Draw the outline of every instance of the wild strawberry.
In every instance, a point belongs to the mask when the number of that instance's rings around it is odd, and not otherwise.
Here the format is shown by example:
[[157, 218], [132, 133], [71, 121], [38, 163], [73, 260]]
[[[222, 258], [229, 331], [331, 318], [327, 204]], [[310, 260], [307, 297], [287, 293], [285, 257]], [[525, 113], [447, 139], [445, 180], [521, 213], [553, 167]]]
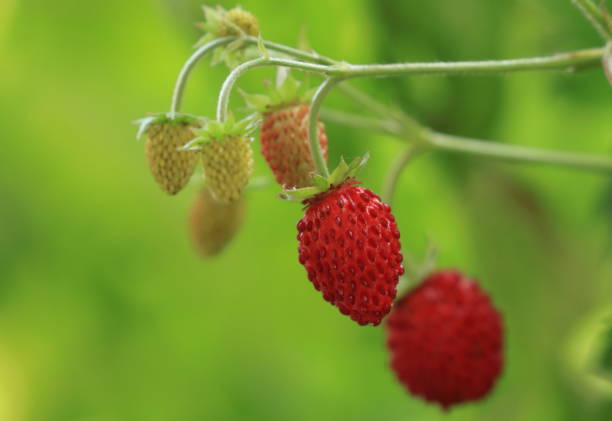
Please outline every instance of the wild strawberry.
[[481, 399], [489, 393], [501, 373], [503, 364], [503, 327], [500, 314], [493, 306], [487, 294], [472, 280], [454, 270], [444, 270], [432, 274], [418, 286], [398, 301], [387, 321], [388, 344], [391, 354], [391, 367], [402, 384], [413, 394], [440, 405], [446, 410], [452, 405]]
[[219, 253], [231, 240], [241, 224], [244, 216], [245, 199], [242, 197], [238, 200], [228, 204], [221, 203], [214, 200], [208, 188], [204, 187], [197, 196], [191, 207], [189, 215], [189, 230], [194, 244], [198, 252], [204, 257], [210, 257]]
[[145, 133], [147, 137], [145, 145], [145, 153], [151, 171], [160, 188], [170, 195], [176, 195], [188, 182], [193, 173], [198, 156], [197, 152], [181, 150], [181, 147], [194, 137], [192, 130], [198, 126], [196, 119], [185, 116], [171, 118], [164, 116], [158, 116], [141, 120], [140, 134]]
[[[312, 178], [315, 167], [308, 138], [308, 118], [310, 93], [302, 91], [301, 84], [288, 75], [280, 85], [272, 89], [269, 95], [251, 95], [243, 93], [247, 105], [262, 114], [263, 118], [261, 129], [261, 151], [265, 159], [275, 176], [277, 182], [286, 189], [300, 188], [312, 185]], [[325, 160], [327, 157], [328, 141], [323, 123], [318, 122], [318, 138]]]
[[199, 148], [204, 172], [204, 179], [215, 200], [224, 203], [229, 203], [238, 200], [252, 173], [253, 167], [251, 140], [247, 135], [252, 122], [248, 120], [237, 122], [231, 116], [224, 123], [210, 122], [202, 129], [194, 130], [196, 137], [185, 147], [189, 149]]
[[[261, 127], [261, 151], [276, 179], [279, 184], [286, 188], [299, 188], [311, 185], [312, 174], [315, 168], [307, 133], [309, 105], [289, 105], [263, 114], [264, 120]], [[323, 123], [318, 122], [318, 137], [325, 159], [327, 159], [327, 149], [328, 141]]]
[[321, 291], [323, 298], [361, 325], [378, 325], [391, 308], [395, 295], [399, 276], [404, 272], [399, 240], [400, 234], [389, 206], [383, 203], [378, 196], [369, 190], [359, 186], [357, 181], [350, 178], [337, 185], [332, 185], [328, 190], [302, 202], [306, 205], [305, 216], [298, 222], [299, 261], [306, 269], [309, 279], [317, 290]]

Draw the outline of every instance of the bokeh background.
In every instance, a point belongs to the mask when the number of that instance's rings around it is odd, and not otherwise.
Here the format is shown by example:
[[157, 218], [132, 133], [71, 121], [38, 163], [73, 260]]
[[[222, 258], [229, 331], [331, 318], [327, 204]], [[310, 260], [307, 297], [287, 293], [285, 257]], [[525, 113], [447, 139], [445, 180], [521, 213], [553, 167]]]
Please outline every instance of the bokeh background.
[[[502, 163], [443, 153], [424, 155], [403, 174], [394, 209], [402, 231], [404, 250], [422, 258], [429, 237], [440, 247], [440, 265], [456, 267], [479, 279], [503, 312], [507, 329], [507, 367], [493, 394], [483, 403], [458, 407], [448, 414], [407, 395], [388, 370], [383, 328], [359, 327], [324, 301], [307, 280], [296, 256], [295, 227], [302, 207], [276, 200], [277, 187], [249, 191], [248, 218], [236, 239], [220, 257], [205, 262], [196, 256], [186, 234], [186, 213], [198, 183], [171, 199], [160, 192], [151, 178], [131, 121], [151, 112], [167, 111], [176, 74], [199, 34], [193, 23], [201, 19], [200, 0], [109, 0], [102, 2], [71, 0], [0, 0], [0, 421], [311, 420], [612, 420], [612, 387], [596, 373], [600, 334], [612, 318], [612, 200], [610, 176], [560, 168]], [[311, 46], [323, 54], [353, 62], [417, 61], [509, 58], [600, 46], [599, 37], [568, 0], [519, 1], [441, 0], [426, 2], [345, 0], [289, 2], [242, 0], [242, 6], [258, 15], [265, 38], [295, 46], [304, 27]], [[489, 77], [376, 79], [355, 83], [385, 103], [396, 104], [434, 128], [451, 133], [519, 144], [612, 154], [612, 91], [599, 68], [578, 74], [534, 73]], [[372, 158], [362, 177], [366, 185], [379, 191], [386, 170], [404, 145], [398, 140], [328, 123], [332, 161], [371, 152]], [[211, 116], [226, 69], [201, 64], [188, 87], [185, 111]], [[274, 73], [257, 69], [238, 83], [253, 93]], [[351, 102], [334, 92], [327, 105], [351, 110]], [[257, 174], [270, 176], [258, 155]], [[231, 101], [237, 111], [244, 103], [236, 96]]]

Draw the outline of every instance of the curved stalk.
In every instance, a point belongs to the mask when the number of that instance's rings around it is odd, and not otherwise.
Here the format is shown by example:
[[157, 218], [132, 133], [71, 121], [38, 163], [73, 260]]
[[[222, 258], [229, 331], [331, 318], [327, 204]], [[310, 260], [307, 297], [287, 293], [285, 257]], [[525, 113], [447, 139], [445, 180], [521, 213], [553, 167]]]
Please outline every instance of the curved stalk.
[[327, 95], [335, 85], [341, 81], [341, 78], [328, 78], [321, 84], [313, 96], [310, 106], [309, 112], [308, 137], [310, 145], [312, 157], [318, 172], [322, 177], [329, 178], [329, 172], [318, 138], [318, 126], [319, 112], [323, 101]]
[[212, 41], [201, 47], [197, 50], [194, 53], [184, 64], [179, 73], [173, 92], [170, 110], [170, 117], [173, 118], [180, 109], [181, 104], [186, 84], [191, 72], [199, 60], [218, 47], [227, 44], [236, 38], [234, 37], [224, 37]]
[[257, 67], [270, 66], [281, 66], [293, 68], [298, 68], [304, 71], [326, 74], [328, 70], [328, 66], [311, 63], [306, 63], [288, 59], [272, 58], [261, 57], [256, 59], [243, 63], [232, 70], [223, 83], [218, 99], [216, 116], [218, 121], [224, 121], [227, 116], [230, 96], [232, 89], [239, 77], [248, 71]]
[[392, 204], [398, 181], [401, 174], [405, 167], [418, 155], [425, 151], [425, 148], [416, 144], [412, 144], [405, 149], [405, 150], [394, 162], [387, 174], [387, 176], [383, 185], [381, 197], [384, 202], [392, 206]]

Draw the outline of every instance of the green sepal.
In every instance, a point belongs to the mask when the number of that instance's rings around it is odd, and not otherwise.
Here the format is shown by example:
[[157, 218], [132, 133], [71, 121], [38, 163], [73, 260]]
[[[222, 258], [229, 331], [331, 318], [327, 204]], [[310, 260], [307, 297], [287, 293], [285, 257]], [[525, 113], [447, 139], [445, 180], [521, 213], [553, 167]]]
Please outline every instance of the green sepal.
[[270, 87], [267, 94], [251, 94], [240, 91], [248, 108], [261, 113], [271, 112], [277, 109], [293, 105], [309, 103], [316, 89], [308, 89], [299, 81], [292, 77], [290, 73], [287, 73], [278, 86]]
[[172, 115], [169, 113], [152, 113], [151, 115], [134, 121], [133, 123], [139, 126], [136, 137], [139, 141], [152, 124], [180, 124], [182, 125], [187, 124], [197, 126], [204, 126], [208, 120], [204, 117], [180, 113]]
[[249, 137], [260, 122], [253, 115], [237, 122], [231, 113], [224, 122], [212, 121], [208, 121], [207, 124], [200, 129], [194, 129], [193, 133], [197, 136], [180, 149], [189, 150], [199, 150], [204, 145], [209, 142], [229, 137], [242, 136]]
[[316, 187], [305, 187], [307, 188], [294, 189], [290, 189], [286, 190], [279, 194], [279, 197], [284, 200], [295, 202], [301, 202], [305, 200], [315, 196], [321, 193], [320, 189]]
[[348, 165], [342, 156], [338, 165], [327, 178], [317, 174], [312, 177], [312, 186], [298, 189], [288, 189], [282, 192], [279, 197], [284, 200], [299, 202], [312, 198], [331, 189], [340, 185], [346, 181], [354, 178], [357, 174], [366, 164], [369, 158], [369, 153], [366, 152], [363, 157], [359, 157], [352, 160]]

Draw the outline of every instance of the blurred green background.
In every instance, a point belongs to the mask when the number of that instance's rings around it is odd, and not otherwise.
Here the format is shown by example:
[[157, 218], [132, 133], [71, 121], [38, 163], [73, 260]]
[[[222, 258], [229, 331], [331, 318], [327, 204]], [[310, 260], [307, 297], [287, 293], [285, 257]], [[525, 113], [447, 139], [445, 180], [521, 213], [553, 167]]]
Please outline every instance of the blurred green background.
[[[422, 257], [428, 237], [439, 245], [442, 265], [457, 267], [480, 280], [506, 317], [507, 367], [493, 394], [483, 403], [461, 406], [447, 414], [406, 394], [388, 369], [383, 328], [359, 327], [319, 297], [296, 259], [295, 226], [302, 207], [275, 199], [276, 186], [249, 192], [249, 213], [242, 230], [226, 252], [215, 260], [203, 261], [194, 254], [186, 233], [186, 213], [198, 185], [170, 198], [160, 192], [150, 176], [131, 121], [151, 112], [167, 111], [174, 79], [199, 34], [193, 23], [201, 19], [200, 0], [147, 0], [88, 2], [77, 0], [0, 0], [0, 421], [311, 420], [612, 420], [612, 386], [593, 374], [597, 340], [612, 311], [612, 198], [609, 177], [569, 169], [500, 163], [438, 152], [421, 158], [402, 176], [394, 210], [402, 231], [403, 250]], [[289, 2], [244, 0], [242, 6], [258, 15], [265, 38], [295, 46], [304, 27], [312, 47], [324, 54], [353, 62], [421, 61], [512, 58], [602, 45], [599, 37], [568, 0], [519, 1], [449, 0], [410, 2], [399, 0], [352, 0]], [[612, 154], [612, 91], [599, 68], [576, 75], [537, 73], [493, 77], [376, 79], [355, 83], [386, 103], [395, 103], [434, 128], [451, 133], [522, 144]], [[368, 187], [379, 191], [386, 169], [403, 144], [397, 140], [328, 124], [332, 164], [341, 154], [351, 158], [369, 150], [373, 158], [361, 177]], [[211, 116], [226, 69], [202, 64], [189, 85], [184, 111]], [[273, 72], [257, 69], [238, 83], [254, 93]], [[350, 103], [334, 92], [327, 104], [350, 110]], [[270, 175], [258, 155], [257, 175]], [[231, 104], [238, 109], [243, 103], [236, 96]]]

